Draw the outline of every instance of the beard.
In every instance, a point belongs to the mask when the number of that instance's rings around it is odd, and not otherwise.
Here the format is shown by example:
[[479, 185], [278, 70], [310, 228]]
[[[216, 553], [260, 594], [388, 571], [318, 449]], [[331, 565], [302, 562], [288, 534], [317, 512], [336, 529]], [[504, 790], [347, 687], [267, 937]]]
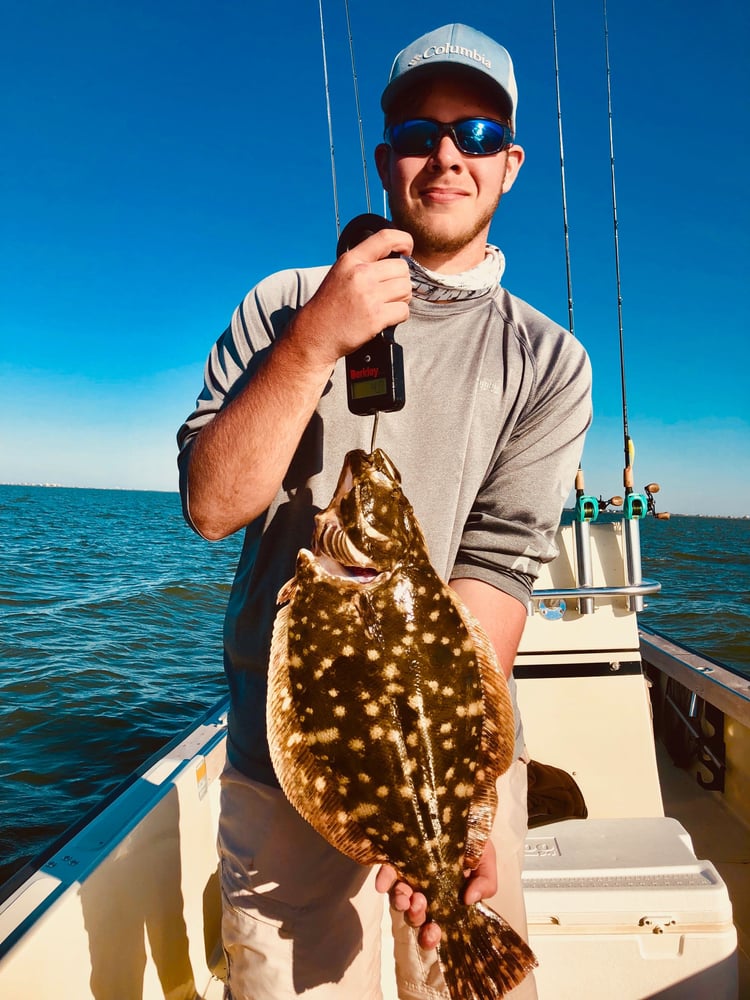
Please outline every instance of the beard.
[[417, 212], [401, 201], [390, 198], [389, 203], [392, 219], [397, 227], [410, 233], [414, 241], [413, 257], [418, 258], [423, 255], [428, 257], [441, 256], [450, 256], [459, 252], [474, 241], [482, 232], [487, 232], [500, 202], [501, 192], [483, 214], [457, 230], [450, 226], [448, 232], [443, 232], [428, 215]]

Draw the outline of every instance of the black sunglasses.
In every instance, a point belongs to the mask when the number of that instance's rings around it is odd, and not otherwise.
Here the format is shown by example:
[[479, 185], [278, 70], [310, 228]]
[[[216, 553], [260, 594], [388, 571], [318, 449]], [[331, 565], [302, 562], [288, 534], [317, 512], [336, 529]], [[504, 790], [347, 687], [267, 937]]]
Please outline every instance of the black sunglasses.
[[474, 156], [486, 156], [498, 154], [512, 144], [515, 135], [509, 126], [492, 119], [480, 117], [472, 117], [449, 123], [444, 123], [429, 119], [412, 119], [389, 126], [385, 131], [384, 138], [397, 154], [403, 156], [425, 156], [435, 152], [444, 135], [449, 135], [458, 149], [464, 154]]

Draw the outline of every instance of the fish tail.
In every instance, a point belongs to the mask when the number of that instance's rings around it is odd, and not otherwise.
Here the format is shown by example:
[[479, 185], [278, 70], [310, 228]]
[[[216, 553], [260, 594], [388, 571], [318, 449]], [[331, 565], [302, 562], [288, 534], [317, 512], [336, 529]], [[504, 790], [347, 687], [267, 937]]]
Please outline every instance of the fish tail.
[[438, 949], [445, 980], [452, 1000], [496, 1000], [521, 983], [526, 976], [537, 964], [536, 958], [528, 945], [512, 927], [492, 909], [483, 903], [460, 907], [441, 923], [443, 938]]

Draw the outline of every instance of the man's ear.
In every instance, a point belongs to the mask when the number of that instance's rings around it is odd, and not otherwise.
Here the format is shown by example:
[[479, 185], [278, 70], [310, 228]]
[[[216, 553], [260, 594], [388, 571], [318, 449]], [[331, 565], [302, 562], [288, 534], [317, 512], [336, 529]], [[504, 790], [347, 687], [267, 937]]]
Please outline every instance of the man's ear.
[[390, 175], [391, 159], [393, 152], [392, 148], [386, 143], [380, 143], [375, 149], [374, 156], [377, 170], [383, 187], [386, 192], [390, 192]]
[[513, 145], [507, 150], [506, 167], [502, 189], [502, 194], [506, 194], [512, 187], [523, 163], [525, 158], [525, 154], [523, 148], [517, 145]]

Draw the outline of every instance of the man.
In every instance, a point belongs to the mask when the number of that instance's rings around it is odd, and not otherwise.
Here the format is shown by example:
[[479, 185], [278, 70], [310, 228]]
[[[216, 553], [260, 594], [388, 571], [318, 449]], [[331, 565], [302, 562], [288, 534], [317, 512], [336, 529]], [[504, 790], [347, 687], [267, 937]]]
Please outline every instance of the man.
[[[264, 280], [247, 296], [208, 359], [204, 388], [193, 414], [179, 432], [181, 487], [186, 518], [205, 538], [218, 539], [244, 527], [245, 539], [225, 621], [225, 665], [232, 699], [220, 829], [224, 943], [233, 1000], [301, 996], [323, 1000], [378, 999], [380, 891], [391, 889], [399, 996], [408, 998], [447, 997], [435, 954], [416, 945], [435, 946], [440, 929], [425, 922], [425, 899], [404, 885], [392, 886], [392, 872], [371, 873], [334, 851], [295, 813], [277, 786], [265, 743], [265, 679], [277, 591], [293, 573], [297, 550], [311, 541], [313, 515], [330, 501], [345, 453], [356, 446], [368, 450], [372, 423], [347, 412], [344, 356], [394, 324], [405, 355], [406, 406], [381, 418], [378, 443], [393, 459], [426, 536], [433, 564], [483, 624], [509, 677], [525, 620], [528, 597], [540, 563], [556, 555], [553, 538], [577, 466], [590, 413], [590, 372], [584, 350], [568, 333], [500, 287], [503, 255], [486, 241], [497, 204], [516, 179], [525, 154], [513, 141], [517, 92], [510, 56], [499, 44], [465, 25], [447, 25], [419, 39], [397, 56], [381, 101], [386, 117], [385, 142], [376, 149], [376, 162], [397, 228], [380, 231], [340, 257], [333, 267], [283, 272]], [[524, 745], [518, 720], [515, 763], [501, 781], [497, 822], [482, 864], [466, 890], [467, 901], [485, 898], [525, 935], [519, 861], [526, 827]], [[532, 976], [511, 995], [535, 996]]]

